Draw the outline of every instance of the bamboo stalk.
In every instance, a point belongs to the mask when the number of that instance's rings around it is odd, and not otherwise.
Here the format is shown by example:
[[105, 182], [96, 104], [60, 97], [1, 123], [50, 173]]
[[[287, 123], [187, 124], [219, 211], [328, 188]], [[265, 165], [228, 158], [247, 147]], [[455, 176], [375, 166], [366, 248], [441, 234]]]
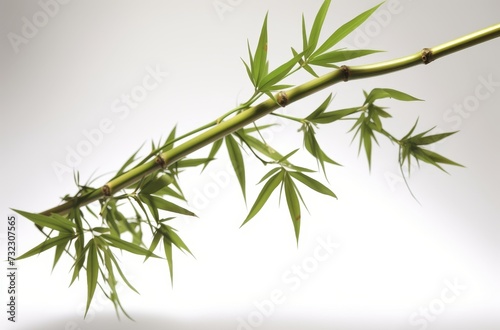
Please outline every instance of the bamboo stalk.
[[427, 64], [439, 58], [496, 38], [500, 36], [500, 23], [462, 37], [431, 48], [425, 48], [419, 52], [405, 57], [373, 64], [356, 66], [343, 66], [336, 70], [291, 89], [277, 93], [275, 97], [278, 103], [271, 99], [262, 102], [250, 108], [227, 120], [221, 122], [205, 131], [178, 146], [160, 154], [156, 159], [144, 163], [111, 180], [107, 184], [100, 188], [40, 213], [48, 215], [55, 213], [62, 215], [68, 214], [72, 208], [84, 206], [102, 198], [108, 197], [138, 181], [145, 176], [161, 168], [166, 168], [195, 151], [273, 112], [281, 106], [285, 106], [306, 97], [334, 84], [344, 81], [373, 77], [409, 68], [421, 64]]

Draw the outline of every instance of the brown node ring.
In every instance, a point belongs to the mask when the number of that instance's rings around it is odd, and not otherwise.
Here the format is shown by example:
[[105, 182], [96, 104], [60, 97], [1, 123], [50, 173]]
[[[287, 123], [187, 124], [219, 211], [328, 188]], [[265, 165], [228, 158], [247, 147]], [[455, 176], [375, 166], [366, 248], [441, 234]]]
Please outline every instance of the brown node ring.
[[111, 189], [107, 184], [105, 185], [101, 188], [104, 196], [109, 197], [111, 196]]
[[287, 92], [281, 91], [277, 94], [277, 103], [282, 107], [284, 107], [289, 104], [287, 103], [289, 102], [288, 97], [286, 93]]
[[348, 66], [344, 65], [343, 64], [340, 68], [341, 71], [343, 75], [343, 81], [346, 82], [349, 80], [350, 74], [350, 70]]
[[432, 50], [428, 48], [424, 48], [422, 51], [421, 56], [422, 61], [424, 64], [428, 64], [433, 61], [433, 54]]
[[160, 156], [162, 155], [158, 155], [155, 159], [155, 163], [157, 164], [163, 169], [165, 168], [166, 164], [165, 160]]

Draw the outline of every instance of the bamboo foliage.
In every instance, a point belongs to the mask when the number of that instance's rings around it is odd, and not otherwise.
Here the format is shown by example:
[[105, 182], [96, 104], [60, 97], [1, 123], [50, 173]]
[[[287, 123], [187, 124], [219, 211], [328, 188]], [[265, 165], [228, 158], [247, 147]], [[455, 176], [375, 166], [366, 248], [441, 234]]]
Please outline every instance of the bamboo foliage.
[[[139, 155], [142, 148], [134, 152], [103, 187], [93, 187], [91, 182], [82, 185], [77, 172], [74, 179], [79, 191], [73, 196], [64, 196], [62, 204], [40, 213], [14, 210], [38, 227], [45, 237], [44, 241], [17, 258], [24, 259], [54, 248], [54, 268], [64, 253], [73, 259], [71, 284], [81, 276], [85, 276], [87, 283], [87, 313], [97, 288], [103, 291], [114, 305], [117, 312], [121, 311], [128, 317], [118, 297], [117, 283], [121, 281], [134, 291], [138, 292], [125, 276], [115, 253], [121, 251], [149, 258], [164, 258], [168, 263], [170, 279], [173, 285], [173, 248], [194, 255], [169, 221], [177, 215], [196, 217], [194, 213], [183, 205], [186, 201], [178, 179], [185, 168], [200, 167], [203, 171], [225, 148], [246, 202], [246, 171], [243, 152], [250, 153], [270, 169], [259, 182], [261, 190], [250, 205], [248, 213], [241, 226], [256, 218], [274, 192], [285, 201], [298, 245], [303, 218], [302, 210], [306, 205], [300, 191], [305, 188], [336, 199], [336, 194], [327, 186], [312, 177], [311, 173], [321, 171], [326, 178], [327, 165], [339, 165], [334, 156], [326, 154], [316, 136], [317, 127], [348, 120], [353, 123], [349, 133], [358, 143], [359, 152], [363, 150], [371, 169], [373, 150], [379, 139], [387, 139], [398, 147], [399, 167], [410, 166], [412, 161], [427, 163], [445, 171], [443, 165], [463, 166], [430, 150], [428, 146], [457, 133], [453, 132], [430, 135], [431, 129], [414, 135], [418, 121], [400, 139], [384, 129], [384, 123], [393, 116], [390, 110], [379, 105], [380, 100], [389, 98], [394, 102], [420, 102], [418, 98], [392, 88], [376, 88], [368, 92], [363, 91], [363, 98], [350, 108], [332, 109], [334, 101], [331, 94], [305, 117], [293, 117], [272, 112], [336, 83], [394, 72], [431, 61], [454, 52], [500, 36], [500, 24], [482, 30], [433, 48], [426, 48], [421, 52], [391, 61], [359, 66], [345, 66], [345, 61], [370, 55], [380, 51], [367, 49], [359, 50], [335, 48], [337, 44], [367, 20], [380, 5], [371, 8], [345, 23], [327, 36], [324, 42], [320, 44], [324, 21], [330, 6], [330, 0], [325, 0], [319, 10], [309, 31], [302, 15], [302, 50], [292, 48], [289, 60], [271, 70], [268, 58], [269, 44], [267, 29], [268, 15], [265, 16], [257, 44], [253, 51], [249, 40], [247, 59], [241, 61], [254, 89], [248, 100], [204, 126], [179, 136], [175, 126], [165, 140], [152, 144], [148, 153], [141, 161]], [[270, 114], [279, 116], [296, 124], [303, 135], [303, 145], [280, 152], [266, 142], [261, 133], [272, 125], [255, 125], [254, 121]], [[301, 148], [317, 162], [317, 169], [306, 168], [292, 161]], [[293, 87], [285, 79], [299, 70], [304, 70], [313, 76], [312, 80]], [[189, 158], [191, 153], [207, 145], [212, 145], [206, 158]], [[164, 251], [164, 257], [155, 254], [161, 245]], [[331, 71], [323, 75], [316, 73], [323, 68]], [[145, 237], [151, 237], [150, 242], [145, 242]]]

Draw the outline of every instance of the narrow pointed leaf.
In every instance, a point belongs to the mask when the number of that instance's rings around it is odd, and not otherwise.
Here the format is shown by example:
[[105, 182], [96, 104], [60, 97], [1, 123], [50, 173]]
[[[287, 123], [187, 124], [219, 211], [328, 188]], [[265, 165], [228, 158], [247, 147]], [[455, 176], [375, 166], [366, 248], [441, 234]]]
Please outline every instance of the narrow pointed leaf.
[[15, 259], [19, 260], [27, 258], [40, 253], [49, 249], [55, 246], [63, 245], [64, 246], [72, 239], [76, 236], [73, 234], [62, 234], [55, 237], [49, 238], [47, 239], [43, 242], [30, 250]]
[[324, 112], [327, 108], [331, 102], [332, 96], [331, 92], [329, 95], [321, 105], [305, 118], [304, 119], [308, 121], [314, 121], [319, 116], [324, 113]]
[[249, 213], [244, 221], [240, 227], [247, 223], [250, 220], [258, 213], [267, 201], [272, 193], [283, 179], [283, 172], [281, 171], [270, 178], [265, 184], [255, 201]]
[[312, 189], [322, 194], [324, 194], [332, 197], [337, 198], [335, 194], [327, 187], [318, 181], [302, 173], [298, 172], [288, 172], [288, 174], [294, 178], [307, 186]]
[[170, 277], [171, 281], [171, 285], [173, 286], [173, 279], [174, 281], [173, 274], [173, 265], [172, 246], [172, 242], [167, 238], [169, 237], [164, 237], [163, 239], [165, 254], [167, 261], [168, 264]]
[[386, 88], [374, 88], [367, 97], [364, 104], [370, 104], [374, 102], [375, 100], [379, 99], [388, 98], [392, 98], [403, 101], [422, 101], [422, 100], [400, 91], [392, 89]]
[[327, 124], [344, 118], [345, 117], [355, 113], [359, 111], [359, 107], [352, 107], [354, 108], [349, 108], [332, 111], [328, 112], [324, 112], [320, 114], [315, 118], [309, 121], [316, 123], [321, 124]]
[[97, 286], [99, 266], [98, 262], [97, 249], [95, 241], [91, 240], [89, 244], [88, 254], [86, 268], [87, 266], [87, 290], [88, 288], [87, 297], [87, 302], [85, 312], [85, 317], [88, 311]]
[[317, 14], [314, 21], [309, 37], [307, 50], [304, 48], [306, 60], [312, 52], [316, 49], [323, 24], [331, 2], [330, 0], [324, 1]]
[[333, 47], [333, 46], [339, 42], [356, 29], [372, 15], [373, 13], [382, 3], [362, 13], [340, 27], [311, 55], [311, 59], [327, 51]]
[[151, 180], [144, 185], [141, 190], [140, 193], [145, 194], [151, 194], [155, 193], [161, 189], [172, 183], [174, 180], [170, 175], [166, 174], [163, 174], [158, 177], [156, 177]]
[[309, 61], [309, 64], [314, 65], [330, 67], [335, 63], [341, 63], [352, 59], [361, 57], [369, 55], [380, 52], [382, 51], [377, 50], [368, 50], [362, 49], [364, 50], [336, 50], [322, 54]]
[[239, 182], [243, 195], [243, 196], [246, 201], [245, 173], [245, 169], [244, 162], [240, 148], [240, 147], [232, 135], [227, 135], [225, 138], [227, 148], [231, 163]]
[[72, 222], [66, 218], [59, 215], [55, 214], [51, 216], [47, 216], [40, 214], [31, 213], [19, 210], [13, 209], [12, 210], [18, 213], [27, 219], [33, 222], [37, 225], [43, 227], [47, 227], [61, 232], [74, 233], [73, 229], [77, 226]]
[[296, 190], [294, 185], [289, 176], [285, 174], [284, 179], [284, 187], [285, 195], [289, 211], [294, 228], [297, 244], [299, 239], [300, 229], [301, 216], [300, 205]]
[[[222, 145], [223, 141], [223, 139], [219, 139], [213, 143], [211, 149], [207, 158], [210, 159], [215, 159], [215, 157], [217, 153]], [[208, 162], [203, 166], [202, 171], [207, 167], [208, 163]]]
[[119, 249], [123, 250], [139, 255], [149, 256], [157, 258], [159, 258], [158, 256], [151, 252], [139, 246], [108, 234], [103, 234], [99, 237], [107, 241], [110, 245]]
[[193, 253], [190, 250], [184, 242], [171, 226], [163, 225], [162, 224], [161, 229], [164, 235], [168, 236], [169, 240], [179, 249], [184, 252], [185, 251], [189, 253], [190, 255], [194, 257]]
[[256, 51], [255, 51], [253, 71], [253, 76], [256, 82], [259, 87], [261, 79], [267, 74], [266, 66], [267, 68], [267, 49], [268, 45], [267, 24], [268, 15], [266, 14], [260, 35], [259, 40]]
[[259, 84], [258, 89], [262, 91], [271, 90], [282, 89], [283, 85], [275, 86], [276, 84], [286, 77], [291, 70], [297, 63], [302, 55], [302, 53], [296, 55], [290, 60], [280, 66], [268, 74], [261, 80]]

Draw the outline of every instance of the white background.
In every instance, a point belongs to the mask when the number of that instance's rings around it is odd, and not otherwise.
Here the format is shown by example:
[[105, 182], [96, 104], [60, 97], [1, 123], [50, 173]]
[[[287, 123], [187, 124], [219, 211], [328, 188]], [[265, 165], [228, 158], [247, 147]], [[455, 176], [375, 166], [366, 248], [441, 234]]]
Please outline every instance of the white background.
[[[381, 140], [381, 148], [374, 148], [373, 165], [370, 173], [364, 155], [357, 157], [357, 142], [350, 143], [349, 124], [323, 126], [316, 135], [326, 152], [344, 166], [327, 168], [330, 186], [340, 198], [336, 200], [303, 191], [310, 213], [304, 210], [300, 242], [297, 249], [285, 201], [279, 208], [277, 196], [272, 197], [260, 214], [243, 228], [238, 228], [259, 191], [255, 185], [266, 170], [258, 162], [247, 156], [247, 208], [224, 152], [201, 176], [197, 168], [180, 176], [184, 191], [199, 219], [179, 218], [174, 225], [197, 258], [175, 253], [175, 283], [172, 289], [165, 261], [123, 257], [124, 267], [141, 296], [124, 289], [121, 301], [137, 322], [117, 321], [111, 305], [98, 294], [85, 321], [81, 310], [86, 298], [86, 277], [68, 289], [70, 262], [65, 260], [51, 273], [51, 252], [19, 262], [17, 324], [7, 323], [4, 303], [1, 314], [3, 329], [243, 329], [241, 319], [264, 329], [492, 329], [500, 328], [499, 206], [498, 137], [500, 94], [499, 40], [494, 40], [429, 64], [379, 77], [339, 85], [285, 108], [287, 114], [305, 116], [317, 107], [330, 92], [336, 94], [331, 110], [362, 104], [362, 91], [378, 87], [396, 88], [420, 98], [426, 102], [383, 101], [395, 118], [386, 121], [387, 130], [401, 137], [419, 117], [419, 132], [436, 126], [436, 131], [461, 131], [437, 146], [435, 150], [467, 167], [446, 167], [450, 175], [426, 165], [414, 169], [409, 182], [421, 205], [413, 199], [400, 179], [396, 147]], [[175, 123], [182, 133], [214, 119], [247, 97], [252, 90], [240, 58], [247, 58], [246, 39], [255, 47], [265, 13], [269, 10], [269, 52], [271, 69], [289, 59], [291, 46], [301, 48], [300, 25], [301, 12], [310, 26], [322, 1], [220, 1], [232, 10], [217, 12], [214, 1], [71, 1], [52, 8], [52, 17], [43, 23], [43, 8], [37, 1], [0, 1], [0, 95], [1, 127], [0, 216], [5, 220], [13, 208], [36, 212], [56, 205], [63, 194], [76, 192], [71, 174], [55, 175], [54, 163], [64, 164], [67, 154], [86, 139], [84, 132], [95, 130], [103, 119], [112, 122], [112, 128], [75, 166], [84, 181], [94, 173], [105, 174], [117, 169], [126, 158], [145, 141], [166, 136]], [[352, 63], [370, 63], [408, 55], [497, 23], [500, 6], [497, 1], [399, 1], [383, 3], [378, 14], [345, 40], [341, 47], [381, 49], [387, 51]], [[112, 110], [122, 94], [130, 93], [148, 74], [147, 68], [158, 68], [169, 75], [126, 115]], [[337, 27], [379, 1], [334, 1], [326, 19], [322, 40]], [[297, 124], [281, 122], [268, 136], [269, 142], [284, 154], [303, 145]], [[18, 217], [18, 250], [20, 254], [42, 241], [41, 235], [30, 222]], [[9, 32], [22, 36], [23, 24], [40, 18], [38, 29], [16, 48], [8, 39]], [[322, 242], [335, 242], [337, 247], [318, 262], [317, 254]], [[478, 100], [475, 94], [485, 80], [495, 81], [488, 96]], [[315, 167], [315, 163], [304, 153], [293, 159], [297, 164]], [[6, 224], [3, 220], [0, 231], [2, 240], [1, 257], [5, 261]], [[6, 300], [6, 276], [1, 276], [1, 302]], [[276, 306], [266, 303], [277, 291], [283, 295]], [[301, 73], [290, 81], [297, 84], [311, 78]], [[293, 275], [294, 267], [302, 267], [305, 276]], [[458, 285], [455, 294], [447, 288], [455, 281]], [[213, 180], [231, 175], [229, 183]], [[265, 314], [257, 307], [266, 305]], [[458, 105], [465, 111], [454, 112]]]

